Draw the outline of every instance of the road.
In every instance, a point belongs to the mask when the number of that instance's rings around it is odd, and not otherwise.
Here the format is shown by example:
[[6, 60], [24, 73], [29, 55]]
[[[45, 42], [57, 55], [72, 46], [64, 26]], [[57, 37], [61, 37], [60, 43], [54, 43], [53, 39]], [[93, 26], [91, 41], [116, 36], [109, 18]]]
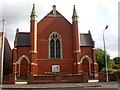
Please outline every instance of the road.
[[22, 89], [15, 89], [11, 88], [13, 89], [1, 89], [4, 90], [119, 90], [116, 88], [65, 88], [53, 89], [29, 89], [31, 88], [27, 89], [28, 88]]
[[2, 88], [5, 88], [1, 90], [118, 90], [118, 86], [120, 89], [120, 83], [118, 82], [96, 82], [94, 83], [63, 83], [59, 84], [61, 83], [57, 84], [18, 84], [8, 85], [10, 84], [6, 85], [2, 85]]

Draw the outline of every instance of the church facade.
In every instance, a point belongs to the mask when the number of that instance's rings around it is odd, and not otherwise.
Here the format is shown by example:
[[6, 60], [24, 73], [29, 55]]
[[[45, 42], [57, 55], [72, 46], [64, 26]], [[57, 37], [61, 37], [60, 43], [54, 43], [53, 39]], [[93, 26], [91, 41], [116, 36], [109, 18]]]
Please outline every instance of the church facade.
[[18, 78], [27, 77], [28, 75], [37, 76], [46, 75], [51, 73], [55, 73], [59, 74], [60, 73], [76, 75], [80, 75], [84, 73], [87, 73], [89, 77], [91, 77], [94, 79], [98, 79], [98, 65], [96, 61], [95, 43], [89, 30], [88, 33], [80, 33], [79, 35], [78, 24], [78, 18], [76, 10], [74, 5], [72, 19], [72, 23], [71, 23], [62, 15], [56, 10], [56, 6], [54, 4], [52, 11], [49, 12], [43, 19], [38, 22], [37, 19], [37, 15], [35, 9], [35, 5], [33, 5], [33, 6], [30, 18], [30, 32], [19, 32], [19, 29], [16, 30], [16, 34], [14, 42], [13, 57], [13, 73], [17, 79]]

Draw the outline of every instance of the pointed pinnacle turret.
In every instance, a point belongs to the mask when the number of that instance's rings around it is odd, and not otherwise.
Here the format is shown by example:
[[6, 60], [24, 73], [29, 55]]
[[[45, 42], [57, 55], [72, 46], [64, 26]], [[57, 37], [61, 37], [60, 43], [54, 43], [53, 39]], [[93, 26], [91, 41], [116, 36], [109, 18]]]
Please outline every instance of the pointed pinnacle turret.
[[19, 28], [17, 28], [16, 31], [16, 33], [19, 33]]
[[91, 40], [93, 40], [90, 29], [88, 32], [88, 33], [90, 36]]
[[74, 4], [73, 12], [73, 16], [72, 17], [73, 21], [78, 21], [78, 18], [75, 6]]
[[53, 15], [56, 15], [56, 7], [57, 6], [53, 5]]
[[31, 11], [31, 16], [34, 15], [36, 15], [35, 8], [35, 4], [33, 4], [32, 13]]
[[35, 4], [33, 4], [33, 6], [31, 14], [31, 20], [37, 20], [37, 16], [35, 10]]

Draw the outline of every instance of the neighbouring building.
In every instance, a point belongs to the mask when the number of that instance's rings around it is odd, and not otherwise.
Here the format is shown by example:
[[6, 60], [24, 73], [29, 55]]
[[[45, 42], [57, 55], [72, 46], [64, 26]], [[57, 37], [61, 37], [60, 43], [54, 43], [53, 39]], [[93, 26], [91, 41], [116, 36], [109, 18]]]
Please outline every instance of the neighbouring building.
[[75, 7], [73, 8], [72, 23], [71, 23], [62, 15], [56, 10], [56, 6], [54, 4], [52, 11], [51, 11], [42, 19], [38, 22], [37, 19], [37, 15], [35, 9], [35, 5], [34, 3], [32, 10], [30, 18], [30, 32], [19, 32], [19, 29], [16, 30], [16, 34], [14, 42], [13, 55], [13, 75], [14, 73], [16, 79], [24, 78], [28, 78], [29, 75], [33, 76], [32, 77], [36, 76], [38, 77], [50, 74], [58, 73], [56, 74], [76, 75], [81, 75], [84, 73], [88, 74], [89, 77], [93, 79], [98, 79], [98, 65], [96, 61], [95, 43], [92, 38], [90, 31], [88, 31], [88, 33], [79, 33], [78, 26], [78, 16]]
[[[9, 77], [12, 73], [12, 51], [10, 47], [9, 43], [6, 37], [5, 36], [4, 43], [4, 51], [3, 64], [3, 72], [1, 72], [1, 65], [2, 67], [1, 63], [2, 59], [1, 61], [2, 55], [2, 45], [3, 41], [2, 43], [3, 37], [2, 38], [3, 32], [0, 32], [0, 80], [2, 79], [1, 76], [2, 73], [3, 75], [3, 79], [4, 77], [3, 81], [4, 79], [3, 83], [6, 83], [7, 82], [7, 78], [9, 78]], [[1, 82], [0, 82], [0, 83], [1, 83]]]

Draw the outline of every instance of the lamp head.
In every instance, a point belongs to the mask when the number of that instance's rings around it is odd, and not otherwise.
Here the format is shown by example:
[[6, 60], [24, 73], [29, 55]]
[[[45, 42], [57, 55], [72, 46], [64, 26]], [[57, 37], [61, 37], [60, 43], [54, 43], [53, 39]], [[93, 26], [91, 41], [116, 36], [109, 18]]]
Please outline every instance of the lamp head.
[[105, 28], [106, 30], [108, 28], [108, 24]]

